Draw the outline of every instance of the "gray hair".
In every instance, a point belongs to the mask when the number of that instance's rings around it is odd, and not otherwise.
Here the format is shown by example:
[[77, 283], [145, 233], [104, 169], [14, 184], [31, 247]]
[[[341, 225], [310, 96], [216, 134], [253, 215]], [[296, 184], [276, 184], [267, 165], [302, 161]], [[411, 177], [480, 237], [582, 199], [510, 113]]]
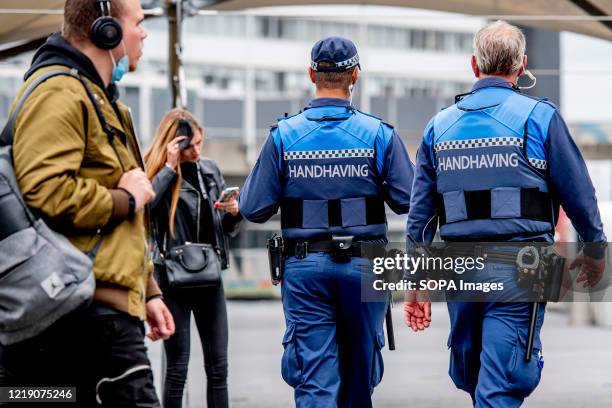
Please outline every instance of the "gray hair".
[[517, 27], [501, 20], [498, 20], [488, 24], [479, 30], [474, 37], [473, 46], [476, 59], [479, 70], [484, 74], [489, 74], [508, 75], [517, 73], [522, 66], [526, 48], [526, 41], [523, 32]]

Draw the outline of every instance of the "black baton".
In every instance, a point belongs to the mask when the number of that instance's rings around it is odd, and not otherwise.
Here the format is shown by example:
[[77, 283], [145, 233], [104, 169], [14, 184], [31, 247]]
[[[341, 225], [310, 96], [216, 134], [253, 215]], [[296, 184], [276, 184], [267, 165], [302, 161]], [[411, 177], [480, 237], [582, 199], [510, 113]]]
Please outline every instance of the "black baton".
[[536, 323], [538, 318], [538, 303], [534, 302], [532, 305], [529, 330], [528, 334], [527, 345], [525, 353], [525, 361], [530, 362], [531, 360], [534, 340], [536, 327]]
[[386, 315], [385, 322], [386, 320], [386, 326], [389, 350], [395, 350], [395, 343], [393, 327], [392, 313], [391, 308], [392, 300], [390, 300], [387, 310]]

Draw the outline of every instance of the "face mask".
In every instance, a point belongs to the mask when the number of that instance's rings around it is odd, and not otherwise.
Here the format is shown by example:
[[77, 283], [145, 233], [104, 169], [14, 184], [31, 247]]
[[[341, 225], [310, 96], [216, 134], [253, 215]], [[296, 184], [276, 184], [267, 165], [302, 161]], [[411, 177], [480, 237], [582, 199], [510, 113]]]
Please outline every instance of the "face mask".
[[518, 85], [518, 89], [523, 90], [527, 90], [532, 88], [536, 86], [537, 80], [536, 78], [529, 70], [525, 69], [523, 74], [527, 76], [529, 79], [533, 81], [531, 85], [525, 87], [519, 86]]
[[113, 67], [111, 82], [116, 82], [120, 81], [125, 74], [129, 71], [129, 60], [124, 42], [122, 40], [122, 44], [124, 52], [124, 56], [120, 58], [116, 63], [111, 50], [109, 52], [111, 59], [113, 63]]

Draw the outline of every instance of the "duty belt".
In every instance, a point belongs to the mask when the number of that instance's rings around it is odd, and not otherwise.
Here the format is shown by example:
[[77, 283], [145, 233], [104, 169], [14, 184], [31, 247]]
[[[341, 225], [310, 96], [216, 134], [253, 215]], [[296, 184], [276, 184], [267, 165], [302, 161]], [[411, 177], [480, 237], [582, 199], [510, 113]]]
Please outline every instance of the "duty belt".
[[[334, 243], [330, 240], [308, 241], [298, 241], [292, 240], [290, 241], [285, 241], [284, 252], [285, 256], [305, 256], [309, 253], [316, 252], [330, 253], [335, 250]], [[352, 242], [350, 247], [346, 251], [353, 257], [360, 257], [362, 253], [362, 248], [360, 242]]]
[[293, 239], [284, 241], [284, 256], [294, 256], [298, 258], [302, 258], [306, 257], [308, 253], [315, 252], [329, 253], [334, 261], [341, 262], [347, 262], [352, 257], [371, 257], [386, 256], [385, 244], [378, 241], [379, 239], [384, 237], [378, 236], [374, 237], [360, 238], [359, 241], [355, 241], [353, 236], [348, 236], [332, 235], [331, 239], [328, 238], [324, 239], [300, 240]]
[[463, 257], [484, 258], [486, 263], [498, 263], [503, 264], [516, 265], [517, 259], [517, 255], [521, 247], [514, 247], [510, 246], [506, 249], [500, 249], [500, 245], [488, 246], [474, 245], [466, 248], [454, 247], [444, 250], [443, 256], [454, 257]]

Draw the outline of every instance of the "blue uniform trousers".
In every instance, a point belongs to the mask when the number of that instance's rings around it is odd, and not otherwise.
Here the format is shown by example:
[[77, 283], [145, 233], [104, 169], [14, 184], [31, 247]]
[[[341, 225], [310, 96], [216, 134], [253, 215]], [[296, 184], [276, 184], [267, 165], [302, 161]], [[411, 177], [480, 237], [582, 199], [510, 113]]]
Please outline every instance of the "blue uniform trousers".
[[286, 331], [283, 341], [282, 374], [285, 381], [295, 389], [295, 400], [297, 408], [344, 407], [372, 408], [371, 395], [375, 386], [380, 382], [383, 372], [381, 349], [384, 345], [383, 322], [388, 302], [385, 293], [369, 294], [368, 300], [378, 295], [377, 301], [362, 301], [362, 290], [371, 290], [374, 275], [367, 259], [353, 257], [348, 263], [333, 263], [327, 253], [312, 253], [302, 260], [290, 256], [285, 262], [285, 270], [282, 285], [283, 304], [286, 321]]
[[493, 295], [496, 301], [468, 302], [449, 300], [447, 304], [450, 318], [451, 330], [447, 345], [451, 349], [449, 373], [456, 387], [470, 393], [475, 407], [507, 408], [520, 406], [525, 398], [535, 389], [539, 382], [542, 368], [540, 331], [544, 321], [545, 305], [540, 303], [531, 362], [525, 362], [525, 354], [532, 304], [524, 301], [520, 302], [497, 301], [501, 298], [505, 300], [518, 296], [519, 289], [515, 285], [515, 267], [510, 265], [487, 265], [481, 276], [484, 280], [504, 282], [506, 288], [503, 295]]

